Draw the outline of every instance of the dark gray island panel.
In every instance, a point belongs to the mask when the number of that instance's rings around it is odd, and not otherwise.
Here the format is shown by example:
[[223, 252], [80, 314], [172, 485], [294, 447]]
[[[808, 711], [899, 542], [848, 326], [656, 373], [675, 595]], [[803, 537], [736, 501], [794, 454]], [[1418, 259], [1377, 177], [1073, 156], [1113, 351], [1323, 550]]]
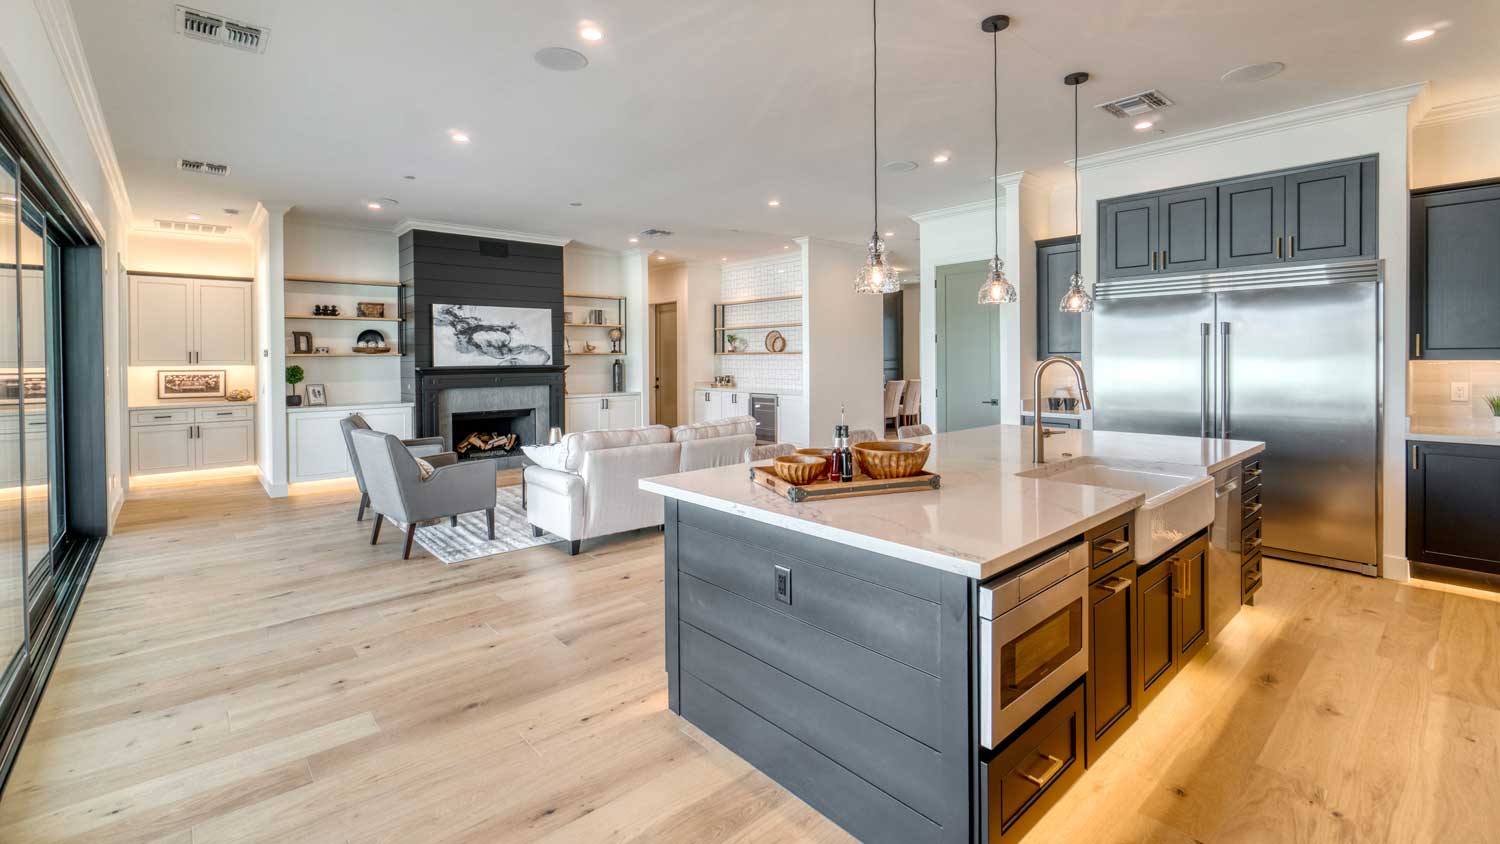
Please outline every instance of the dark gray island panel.
[[666, 502], [666, 644], [670, 707], [865, 842], [963, 842], [975, 840], [977, 748], [973, 677], [976, 582], [969, 579], [668, 498]]

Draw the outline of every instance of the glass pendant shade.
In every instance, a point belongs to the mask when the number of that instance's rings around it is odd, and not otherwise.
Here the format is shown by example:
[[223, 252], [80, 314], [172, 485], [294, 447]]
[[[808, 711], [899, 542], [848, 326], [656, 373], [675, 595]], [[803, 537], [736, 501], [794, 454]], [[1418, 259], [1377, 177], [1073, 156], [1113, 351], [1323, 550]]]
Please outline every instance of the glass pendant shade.
[[1010, 304], [1018, 301], [1018, 292], [1014, 285], [1009, 282], [1004, 273], [1004, 261], [997, 256], [990, 261], [990, 272], [988, 277], [979, 289], [978, 304]]
[[862, 267], [856, 277], [854, 289], [856, 293], [876, 295], [899, 292], [901, 284], [900, 273], [888, 264], [884, 256], [885, 247], [878, 235], [873, 237], [869, 243], [869, 251], [866, 264]]
[[1070, 278], [1069, 286], [1059, 305], [1059, 312], [1075, 314], [1093, 311], [1093, 299], [1085, 287], [1083, 275], [1075, 271]]

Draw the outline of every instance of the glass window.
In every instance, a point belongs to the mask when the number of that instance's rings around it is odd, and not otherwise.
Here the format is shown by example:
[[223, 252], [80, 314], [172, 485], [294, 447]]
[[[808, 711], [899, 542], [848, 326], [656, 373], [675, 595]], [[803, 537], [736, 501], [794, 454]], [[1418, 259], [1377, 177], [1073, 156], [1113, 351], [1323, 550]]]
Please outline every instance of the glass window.
[[42, 589], [50, 585], [51, 512], [50, 501], [50, 405], [54, 399], [49, 388], [48, 275], [47, 256], [40, 217], [28, 197], [23, 194], [23, 216], [21, 229], [20, 312], [20, 375], [25, 552], [28, 572], [27, 582], [34, 599]]
[[16, 169], [12, 159], [0, 148], [0, 668], [4, 669], [2, 689], [9, 685], [14, 670], [24, 652], [27, 614], [23, 571], [20, 390], [19, 373], [18, 296], [19, 279], [18, 244], [19, 192]]

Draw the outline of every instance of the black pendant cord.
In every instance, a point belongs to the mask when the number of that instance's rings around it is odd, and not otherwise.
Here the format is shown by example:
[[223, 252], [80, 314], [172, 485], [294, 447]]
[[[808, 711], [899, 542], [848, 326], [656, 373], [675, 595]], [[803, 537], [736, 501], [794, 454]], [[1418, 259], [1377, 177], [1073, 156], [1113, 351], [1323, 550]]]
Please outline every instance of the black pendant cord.
[[994, 92], [992, 118], [993, 128], [993, 165], [992, 172], [994, 212], [994, 257], [998, 260], [998, 231], [999, 227], [998, 210], [998, 30], [992, 34], [993, 88]]
[[1073, 164], [1075, 188], [1075, 234], [1081, 236], [1080, 222], [1081, 212], [1081, 197], [1079, 193], [1078, 161], [1079, 153], [1079, 84], [1072, 85], [1074, 92], [1074, 155]]
[[872, 211], [872, 239], [878, 236], [879, 229], [878, 218], [878, 201], [879, 195], [878, 178], [879, 166], [878, 143], [878, 29], [877, 0], [872, 0], [871, 6], [872, 16], [872, 180], [874, 187], [874, 203]]

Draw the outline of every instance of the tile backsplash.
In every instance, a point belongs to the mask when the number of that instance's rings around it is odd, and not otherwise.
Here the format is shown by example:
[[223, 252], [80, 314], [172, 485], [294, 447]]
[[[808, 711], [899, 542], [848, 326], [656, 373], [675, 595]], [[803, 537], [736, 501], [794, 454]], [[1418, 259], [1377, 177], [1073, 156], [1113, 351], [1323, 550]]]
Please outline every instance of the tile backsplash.
[[[1456, 423], [1479, 419], [1488, 419], [1493, 415], [1483, 397], [1489, 395], [1500, 395], [1500, 361], [1414, 361], [1409, 363], [1407, 414], [1418, 424]], [[1469, 400], [1462, 402], [1451, 401], [1451, 386], [1455, 381], [1469, 384]]]
[[[721, 297], [724, 301], [796, 295], [804, 293], [801, 250], [782, 255], [726, 264], [721, 269]], [[741, 357], [721, 356], [716, 359], [716, 374], [733, 376], [737, 385], [744, 389], [769, 389], [792, 392], [802, 390], [803, 359], [801, 355], [748, 355]], [[728, 307], [725, 325], [761, 325], [802, 321], [803, 301], [798, 299]], [[764, 351], [766, 336], [773, 328], [725, 332], [744, 336], [749, 351]], [[786, 338], [788, 351], [801, 351], [803, 347], [803, 328], [799, 326], [777, 328]]]

